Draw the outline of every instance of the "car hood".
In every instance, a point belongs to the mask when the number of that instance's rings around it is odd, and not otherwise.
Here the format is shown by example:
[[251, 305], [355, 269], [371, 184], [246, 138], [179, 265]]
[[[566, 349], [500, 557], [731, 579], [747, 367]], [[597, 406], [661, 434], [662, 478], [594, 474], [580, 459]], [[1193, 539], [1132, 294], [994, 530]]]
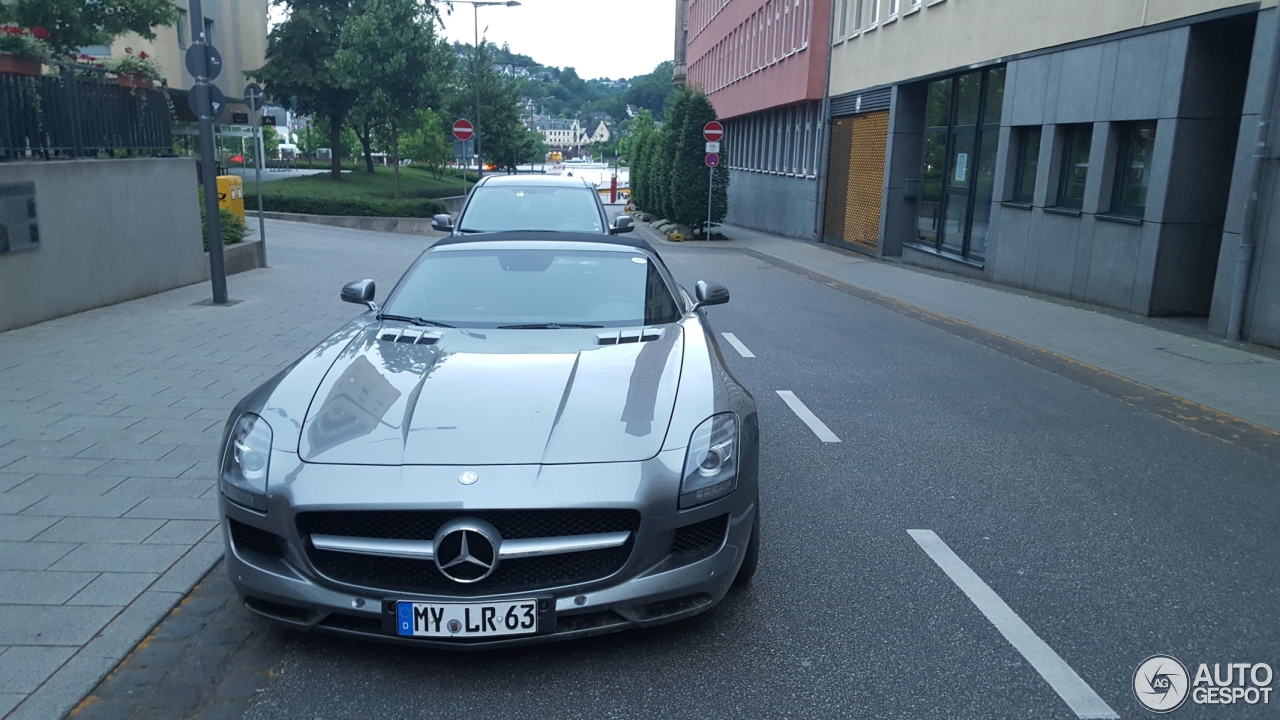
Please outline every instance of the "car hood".
[[[661, 449], [670, 422], [679, 381], [683, 352], [682, 328], [668, 324], [650, 341], [599, 346], [595, 330], [441, 330], [435, 344], [389, 340], [402, 330], [376, 323], [362, 330], [331, 366], [311, 400], [299, 440], [299, 454], [305, 462], [377, 465], [453, 465], [546, 464], [637, 461], [653, 457]], [[415, 328], [404, 335], [417, 337]]]

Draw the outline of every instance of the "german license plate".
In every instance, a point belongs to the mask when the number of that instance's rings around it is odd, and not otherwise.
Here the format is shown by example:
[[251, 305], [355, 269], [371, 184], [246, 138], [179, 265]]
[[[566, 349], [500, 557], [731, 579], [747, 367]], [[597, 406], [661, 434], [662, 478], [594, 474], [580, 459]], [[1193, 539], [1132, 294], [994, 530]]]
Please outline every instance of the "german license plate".
[[535, 598], [508, 601], [483, 603], [435, 603], [404, 601], [397, 602], [396, 633], [401, 636], [457, 638], [474, 638], [534, 634], [538, 631], [538, 602]]

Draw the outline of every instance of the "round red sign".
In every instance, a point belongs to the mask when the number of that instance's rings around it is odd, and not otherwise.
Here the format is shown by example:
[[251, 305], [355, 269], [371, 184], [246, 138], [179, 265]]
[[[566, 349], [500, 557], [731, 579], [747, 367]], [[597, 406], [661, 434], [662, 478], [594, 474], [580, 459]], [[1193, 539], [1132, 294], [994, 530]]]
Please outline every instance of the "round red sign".
[[454, 137], [462, 142], [470, 139], [474, 136], [474, 128], [472, 124], [469, 120], [463, 118], [456, 121], [453, 125], [452, 129]]
[[724, 134], [724, 129], [722, 124], [717, 121], [710, 121], [704, 127], [704, 138], [709, 142], [717, 142], [721, 140]]
[[705, 162], [707, 166], [713, 168], [718, 166], [720, 161], [718, 153], [708, 153], [705, 158]]

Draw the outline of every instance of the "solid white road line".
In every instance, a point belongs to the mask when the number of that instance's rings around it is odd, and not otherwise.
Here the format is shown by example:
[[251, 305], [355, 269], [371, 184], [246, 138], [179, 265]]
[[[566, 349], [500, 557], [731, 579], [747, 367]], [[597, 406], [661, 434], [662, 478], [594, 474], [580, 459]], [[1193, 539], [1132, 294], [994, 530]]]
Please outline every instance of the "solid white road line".
[[732, 333], [727, 333], [721, 333], [725, 340], [744, 358], [753, 358], [756, 356]]
[[831, 443], [841, 443], [840, 439], [819, 419], [790, 391], [778, 390], [777, 393], [797, 416], [824, 442]]
[[1119, 717], [1061, 657], [1032, 631], [1028, 625], [961, 559], [932, 530], [907, 530], [917, 543], [969, 598], [983, 614], [1024, 657], [1068, 705], [1077, 717], [1091, 719], [1115, 719]]

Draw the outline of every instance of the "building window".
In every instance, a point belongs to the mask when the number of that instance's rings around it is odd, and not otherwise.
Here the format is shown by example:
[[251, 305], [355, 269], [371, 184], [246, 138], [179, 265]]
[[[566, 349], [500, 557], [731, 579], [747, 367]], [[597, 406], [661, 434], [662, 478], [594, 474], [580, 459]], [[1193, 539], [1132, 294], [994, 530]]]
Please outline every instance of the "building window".
[[863, 4], [864, 0], [854, 0], [853, 5], [852, 27], [851, 32], [856, 33], [862, 29], [863, 11]]
[[879, 22], [880, 0], [870, 0], [869, 21], [869, 27], [876, 27]]
[[899, 12], [900, 0], [888, 0], [888, 19], [895, 18]]
[[920, 8], [921, 4], [921, 0], [910, 0], [910, 9], [915, 10]]
[[190, 41], [187, 20], [187, 11], [183, 9], [178, 9], [178, 19], [176, 25], [177, 40], [179, 48], [184, 48], [188, 47]]
[[1015, 128], [1014, 133], [1017, 151], [1014, 172], [1013, 190], [1010, 197], [1013, 201], [1029, 204], [1033, 202], [1036, 183], [1042, 128], [1037, 126]]
[[1115, 213], [1140, 217], [1144, 215], [1156, 134], [1156, 122], [1127, 123], [1120, 126], [1118, 153], [1111, 211]]
[[1058, 206], [1078, 209], [1082, 208], [1088, 172], [1093, 127], [1089, 124], [1062, 125], [1061, 164], [1056, 202]]
[[837, 28], [837, 36], [843, 38], [847, 33], [847, 27], [848, 7], [850, 0], [840, 0], [840, 13], [839, 22]]
[[214, 44], [214, 21], [204, 17], [204, 41], [210, 45]]

